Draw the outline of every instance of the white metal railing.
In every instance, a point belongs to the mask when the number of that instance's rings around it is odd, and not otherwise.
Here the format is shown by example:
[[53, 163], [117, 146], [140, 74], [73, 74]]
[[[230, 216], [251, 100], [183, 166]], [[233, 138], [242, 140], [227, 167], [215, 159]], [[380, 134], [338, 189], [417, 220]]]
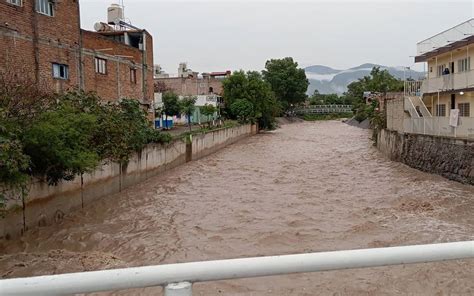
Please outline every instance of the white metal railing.
[[415, 107], [418, 107], [418, 109], [421, 113], [423, 118], [429, 118], [433, 116], [424, 103], [421, 96], [411, 97], [413, 103]]
[[453, 127], [449, 125], [449, 117], [440, 117], [434, 116], [430, 118], [423, 117], [417, 118], [404, 118], [404, 131], [411, 133], [429, 135], [464, 138], [474, 138], [474, 117], [459, 117], [459, 122], [457, 127]]
[[439, 91], [456, 90], [470, 88], [474, 87], [474, 70], [470, 70], [470, 71], [454, 73], [446, 75], [442, 75], [438, 77], [424, 79], [421, 89], [421, 93], [435, 93]]
[[425, 53], [447, 45], [453, 42], [461, 40], [474, 35], [474, 18], [472, 18], [456, 26], [446, 30], [431, 37], [417, 43], [417, 55], [421, 55]]
[[416, 108], [411, 98], [411, 97], [406, 96], [404, 99], [404, 109], [410, 113], [411, 118], [420, 118], [420, 116], [416, 109]]
[[309, 105], [311, 106], [298, 107], [293, 110], [297, 114], [320, 114], [339, 113], [351, 113], [352, 111], [353, 106], [351, 105]]
[[165, 286], [165, 296], [192, 296], [192, 283], [199, 282], [279, 275], [295, 273], [300, 273], [383, 266], [420, 263], [474, 258], [474, 241], [382, 248], [339, 251], [277, 256], [261, 257], [186, 263], [107, 270], [67, 274], [0, 280], [0, 294], [5, 295], [57, 295], [86, 293], [158, 286]]
[[424, 80], [420, 80], [410, 81], [406, 80], [405, 82], [404, 80], [404, 96], [421, 96], [421, 89], [423, 81]]

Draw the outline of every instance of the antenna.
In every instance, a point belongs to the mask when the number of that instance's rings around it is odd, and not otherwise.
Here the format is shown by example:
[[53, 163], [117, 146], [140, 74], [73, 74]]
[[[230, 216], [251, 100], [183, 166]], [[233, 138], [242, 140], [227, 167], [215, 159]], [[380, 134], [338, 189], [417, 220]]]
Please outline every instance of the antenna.
[[121, 4], [123, 11], [123, 19], [125, 19], [125, 11], [124, 0], [121, 0]]

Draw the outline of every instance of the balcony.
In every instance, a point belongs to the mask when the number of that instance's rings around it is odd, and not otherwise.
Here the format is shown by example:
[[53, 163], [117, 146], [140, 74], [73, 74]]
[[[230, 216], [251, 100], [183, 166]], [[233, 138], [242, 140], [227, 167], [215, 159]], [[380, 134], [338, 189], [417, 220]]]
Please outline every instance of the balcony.
[[416, 118], [412, 117], [409, 118], [405, 118], [403, 122], [404, 128], [404, 132], [417, 134], [430, 135], [435, 135], [447, 137], [463, 138], [474, 139], [474, 117], [459, 117], [459, 124], [456, 128], [449, 125], [449, 117], [420, 117]]
[[466, 89], [474, 87], [474, 70], [470, 70], [470, 71], [455, 73], [433, 78], [428, 78], [423, 81], [421, 88], [421, 92], [425, 94], [428, 93], [433, 93], [450, 91], [454, 90], [454, 91]]

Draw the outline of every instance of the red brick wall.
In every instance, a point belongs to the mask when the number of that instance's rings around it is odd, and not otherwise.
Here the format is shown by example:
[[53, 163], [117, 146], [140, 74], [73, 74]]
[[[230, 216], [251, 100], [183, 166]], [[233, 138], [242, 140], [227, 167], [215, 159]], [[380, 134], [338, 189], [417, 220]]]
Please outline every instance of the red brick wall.
[[151, 103], [154, 99], [154, 88], [153, 69], [154, 65], [153, 54], [153, 39], [151, 35], [147, 32], [145, 30], [146, 50], [145, 59], [144, 63], [144, 67], [145, 71], [144, 70], [145, 86], [144, 84], [147, 101]]
[[[58, 91], [78, 86], [79, 80], [79, 50], [80, 40], [79, 17], [79, 8], [77, 0], [68, 0], [58, 1], [55, 5], [53, 18], [36, 12], [34, 0], [23, 0], [23, 5], [19, 7], [2, 0], [0, 4], [0, 69], [13, 73], [21, 73], [18, 75], [28, 76], [41, 85], [45, 85], [53, 90]], [[52, 63], [60, 63], [69, 65], [69, 79], [64, 81], [52, 78]]]
[[[105, 100], [115, 100], [119, 98], [131, 98], [140, 100], [143, 104], [152, 102], [153, 96], [153, 69], [147, 65], [153, 65], [153, 45], [151, 37], [147, 38], [147, 49], [145, 54], [140, 50], [103, 36], [98, 33], [82, 30], [83, 44], [83, 59], [85, 82], [85, 90], [94, 91]], [[94, 60], [96, 56], [107, 60], [107, 74], [96, 73]], [[136, 69], [136, 84], [130, 78], [130, 69]], [[152, 58], [150, 60], [144, 58], [144, 56]], [[145, 82], [143, 79], [143, 73], [145, 73]]]
[[[146, 49], [145, 54], [140, 50], [105, 37], [98, 33], [80, 30], [80, 21], [78, 0], [62, 0], [56, 2], [53, 17], [48, 16], [35, 12], [35, 0], [23, 0], [23, 5], [20, 7], [6, 3], [6, 0], [0, 0], [0, 70], [28, 75], [33, 81], [46, 86], [53, 91], [59, 92], [68, 89], [81, 87], [81, 73], [84, 90], [94, 91], [105, 100], [115, 100], [120, 97], [134, 98], [144, 103], [153, 101], [153, 39], [145, 30], [146, 42]], [[52, 78], [52, 63], [66, 64], [69, 68], [69, 79], [65, 80], [56, 79]], [[95, 56], [107, 59], [107, 75], [96, 73], [94, 61]], [[136, 84], [130, 81], [130, 68], [136, 68]], [[102, 51], [108, 48], [113, 50]]]

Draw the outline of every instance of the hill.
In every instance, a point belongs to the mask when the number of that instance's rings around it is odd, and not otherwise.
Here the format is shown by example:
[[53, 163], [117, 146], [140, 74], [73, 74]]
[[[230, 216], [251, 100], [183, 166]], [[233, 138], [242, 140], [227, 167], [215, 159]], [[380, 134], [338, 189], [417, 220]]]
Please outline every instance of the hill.
[[309, 95], [313, 94], [316, 89], [323, 94], [336, 93], [341, 94], [347, 90], [347, 85], [367, 75], [369, 75], [373, 67], [377, 66], [383, 69], [387, 69], [389, 73], [398, 78], [403, 79], [404, 77], [408, 78], [419, 79], [423, 77], [425, 73], [412, 70], [406, 70], [404, 73], [404, 67], [392, 67], [368, 63], [364, 63], [364, 64], [351, 68], [343, 70], [334, 69], [330, 67], [322, 65], [314, 65], [305, 68], [306, 75], [310, 83], [307, 93]]

